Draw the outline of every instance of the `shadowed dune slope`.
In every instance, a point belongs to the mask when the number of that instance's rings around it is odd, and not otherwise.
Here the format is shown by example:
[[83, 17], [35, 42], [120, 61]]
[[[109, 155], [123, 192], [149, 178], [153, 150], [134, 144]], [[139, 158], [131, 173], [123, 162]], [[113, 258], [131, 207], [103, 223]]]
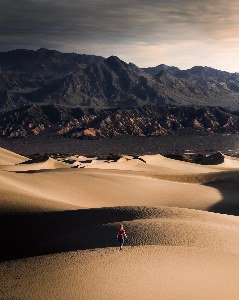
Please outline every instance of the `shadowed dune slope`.
[[239, 196], [238, 198], [239, 192], [239, 174], [235, 172], [234, 176], [231, 176], [227, 178], [219, 178], [214, 181], [210, 182], [205, 185], [220, 190], [221, 196], [222, 196], [222, 200], [218, 202], [213, 204], [208, 210], [211, 211], [216, 212], [233, 215], [239, 215]]
[[194, 210], [175, 208], [162, 207], [158, 208], [148, 207], [114, 207], [110, 208], [104, 208], [58, 212], [52, 213], [44, 213], [32, 215], [20, 215], [13, 218], [3, 217], [0, 221], [5, 226], [5, 230], [1, 237], [2, 242], [1, 251], [2, 260], [11, 258], [24, 257], [75, 250], [112, 247], [117, 246], [116, 234], [118, 226], [122, 221], [125, 225], [129, 237], [126, 243], [129, 246], [149, 245], [188, 246], [205, 247], [222, 250], [230, 252], [239, 253], [239, 217], [218, 214]]
[[222, 152], [217, 152], [199, 160], [198, 162], [200, 165], [209, 166], [212, 168], [219, 169], [239, 169], [239, 158], [235, 157], [228, 156], [221, 153]]

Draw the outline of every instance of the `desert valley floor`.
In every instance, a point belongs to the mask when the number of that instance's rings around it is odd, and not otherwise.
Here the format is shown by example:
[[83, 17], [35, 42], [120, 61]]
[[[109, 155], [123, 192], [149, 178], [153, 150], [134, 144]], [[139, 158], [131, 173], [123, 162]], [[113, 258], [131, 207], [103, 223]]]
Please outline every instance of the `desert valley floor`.
[[[0, 147], [0, 279], [0, 300], [21, 299], [33, 300], [78, 299], [133, 299], [194, 300], [198, 299], [237, 300], [239, 293], [238, 279], [239, 273], [239, 159], [219, 153], [215, 155], [208, 155], [198, 164], [167, 158], [159, 154], [138, 156], [122, 155], [118, 160], [100, 159], [96, 156], [91, 158], [81, 155], [53, 158], [40, 162], [34, 162], [23, 156]], [[119, 251], [118, 242], [116, 238], [118, 226], [123, 223], [128, 236], [123, 251]]]

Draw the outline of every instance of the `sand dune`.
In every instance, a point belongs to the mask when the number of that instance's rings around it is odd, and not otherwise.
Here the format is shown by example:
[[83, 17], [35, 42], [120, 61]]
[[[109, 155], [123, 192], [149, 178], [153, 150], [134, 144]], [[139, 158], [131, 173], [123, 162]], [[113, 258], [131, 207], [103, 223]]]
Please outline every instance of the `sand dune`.
[[217, 172], [214, 167], [207, 165], [199, 165], [171, 159], [158, 154], [159, 155], [150, 155], [140, 156], [139, 158], [135, 158], [128, 156], [121, 158], [115, 162], [111, 162], [100, 160], [95, 159], [88, 163], [84, 164], [85, 168], [112, 169], [119, 170], [141, 171], [144, 172], [154, 172], [160, 174], [199, 174], [204, 173]]
[[66, 169], [71, 168], [71, 165], [60, 161], [58, 161], [52, 158], [49, 158], [47, 161], [35, 163], [31, 163], [21, 164], [6, 166], [0, 166], [0, 170], [7, 171], [20, 172], [29, 171], [31, 170], [32, 171], [52, 169], [59, 169], [63, 168]]
[[[48, 232], [40, 240], [28, 245], [28, 249], [23, 250], [20, 254], [12, 252], [12, 255], [21, 256], [32, 256], [53, 253], [65, 252], [73, 250], [79, 250], [101, 248], [114, 247], [118, 244], [115, 238], [119, 225], [123, 222], [127, 232], [128, 238], [126, 242], [126, 246], [138, 246], [149, 245], [172, 246], [196, 247], [212, 249], [239, 254], [239, 217], [229, 216], [189, 209], [161, 207], [160, 208], [146, 207], [128, 207], [106, 208], [92, 209], [70, 213], [57, 213], [54, 217], [56, 224], [47, 224]], [[42, 222], [47, 219], [47, 214], [38, 217]], [[69, 222], [70, 216], [78, 219], [76, 223]], [[56, 231], [56, 227], [60, 228], [64, 226], [60, 234]], [[65, 221], [64, 225], [60, 225], [60, 218]], [[86, 221], [89, 216], [93, 218]], [[29, 219], [29, 225], [33, 221]], [[19, 234], [25, 234], [19, 230]], [[64, 231], [68, 233], [63, 234]]]
[[159, 154], [155, 155], [146, 155], [135, 158], [131, 156], [125, 156], [116, 161], [98, 160], [95, 156], [95, 158], [88, 159], [84, 157], [76, 157], [72, 156], [67, 159], [69, 159], [81, 163], [79, 167], [91, 168], [124, 170], [154, 172], [165, 174], [198, 174], [214, 172], [227, 169], [228, 170], [235, 169], [239, 169], [239, 159], [235, 157], [231, 157], [224, 155], [219, 152], [202, 159], [196, 164], [167, 158]]
[[1, 148], [0, 149], [0, 166], [3, 165], [12, 165], [20, 163], [28, 160], [28, 158], [22, 156], [5, 149]]
[[148, 155], [140, 156], [140, 158], [144, 160], [147, 164], [158, 166], [162, 168], [170, 169], [172, 171], [170, 172], [188, 173], [207, 173], [211, 171], [212, 173], [212, 170], [210, 170], [209, 166], [204, 165], [204, 166], [199, 165], [182, 161], [176, 160], [169, 158], [167, 158], [159, 154], [157, 155]]
[[[217, 154], [205, 158], [201, 165], [178, 161], [158, 155], [145, 155], [138, 158], [126, 155], [117, 161], [74, 156], [57, 160], [51, 158], [44, 162], [37, 163], [31, 162], [23, 163], [28, 159], [0, 148], [0, 227], [5, 229], [0, 231], [0, 279], [0, 299], [125, 299], [237, 299], [239, 292], [237, 280], [239, 273], [239, 216], [238, 194], [239, 190], [239, 159]], [[116, 235], [118, 225], [123, 222], [129, 236], [123, 251], [119, 251]]]
[[[84, 210], [85, 220], [80, 210], [79, 229], [36, 246], [25, 252], [26, 255], [35, 255], [37, 250], [50, 253], [54, 249], [59, 252], [64, 249], [63, 253], [23, 259], [1, 263], [0, 276], [5, 278], [0, 283], [0, 288], [2, 292], [2, 299], [120, 299], [128, 298], [137, 299], [236, 299], [239, 289], [235, 281], [238, 277], [239, 257], [238, 218], [205, 212], [194, 211], [189, 209], [133, 207], [129, 208], [119, 208], [91, 210]], [[115, 235], [119, 222], [102, 224], [97, 226], [92, 226], [93, 222], [103, 223], [113, 219], [128, 218], [124, 222], [129, 238], [123, 251], [119, 251]], [[63, 226], [73, 226], [68, 215], [68, 222]], [[78, 250], [87, 247], [88, 244], [92, 250]], [[68, 252], [77, 248], [78, 252]], [[89, 219], [90, 212], [93, 218]]]
[[203, 300], [201, 299], [234, 300], [238, 298], [239, 288], [236, 283], [238, 276], [238, 256], [233, 254], [229, 256], [225, 253], [201, 248], [154, 246], [144, 246], [142, 247], [127, 247], [120, 253], [115, 248], [98, 249], [91, 251], [79, 251], [19, 260], [2, 264], [0, 271], [0, 277], [4, 276], [4, 281], [0, 281], [0, 287], [3, 292], [2, 299], [25, 299], [34, 300], [57, 299], [61, 300], [70, 299], [134, 299], [152, 299]]
[[[10, 193], [7, 197], [8, 192], [17, 194], [28, 197], [32, 197], [32, 205], [38, 204], [40, 199], [44, 200], [55, 201], [56, 205], [60, 203], [88, 208], [96, 207], [137, 205], [183, 207], [205, 210], [209, 210], [211, 206], [216, 204], [221, 201], [223, 197], [216, 185], [214, 187], [192, 183], [171, 181], [169, 180], [177, 180], [176, 176], [169, 176], [163, 181], [164, 176], [149, 173], [127, 172], [107, 170], [87, 169], [58, 169], [54, 170], [33, 172], [18, 173], [2, 171], [0, 174], [1, 192], [5, 194], [5, 200], [16, 209], [15, 200]], [[185, 180], [194, 180], [194, 176], [188, 176]], [[21, 203], [18, 202], [19, 208], [24, 206], [25, 200]], [[230, 193], [230, 199], [234, 200], [234, 195]], [[206, 177], [205, 180], [211, 180], [211, 177]], [[0, 204], [4, 199], [0, 198]]]

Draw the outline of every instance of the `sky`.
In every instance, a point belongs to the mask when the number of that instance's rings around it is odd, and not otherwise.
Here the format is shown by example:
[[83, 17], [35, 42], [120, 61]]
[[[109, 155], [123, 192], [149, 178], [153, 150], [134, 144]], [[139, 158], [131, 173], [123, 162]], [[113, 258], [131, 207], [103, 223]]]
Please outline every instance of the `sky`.
[[31, 49], [36, 50], [42, 47], [57, 50], [62, 52], [99, 55], [106, 57], [114, 54], [127, 63], [131, 62], [140, 67], [151, 67], [161, 64], [187, 69], [196, 66], [206, 66], [230, 72], [239, 72], [239, 0], [233, 0], [102, 0], [0, 0], [0, 52], [18, 49]]

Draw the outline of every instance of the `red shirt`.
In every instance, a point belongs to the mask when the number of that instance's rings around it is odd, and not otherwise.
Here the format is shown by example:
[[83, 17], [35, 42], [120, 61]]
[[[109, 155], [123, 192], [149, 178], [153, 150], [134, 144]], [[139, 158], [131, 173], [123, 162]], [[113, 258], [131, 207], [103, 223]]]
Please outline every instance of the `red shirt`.
[[125, 236], [125, 234], [126, 234], [124, 229], [120, 230], [119, 228], [118, 230], [118, 236]]

